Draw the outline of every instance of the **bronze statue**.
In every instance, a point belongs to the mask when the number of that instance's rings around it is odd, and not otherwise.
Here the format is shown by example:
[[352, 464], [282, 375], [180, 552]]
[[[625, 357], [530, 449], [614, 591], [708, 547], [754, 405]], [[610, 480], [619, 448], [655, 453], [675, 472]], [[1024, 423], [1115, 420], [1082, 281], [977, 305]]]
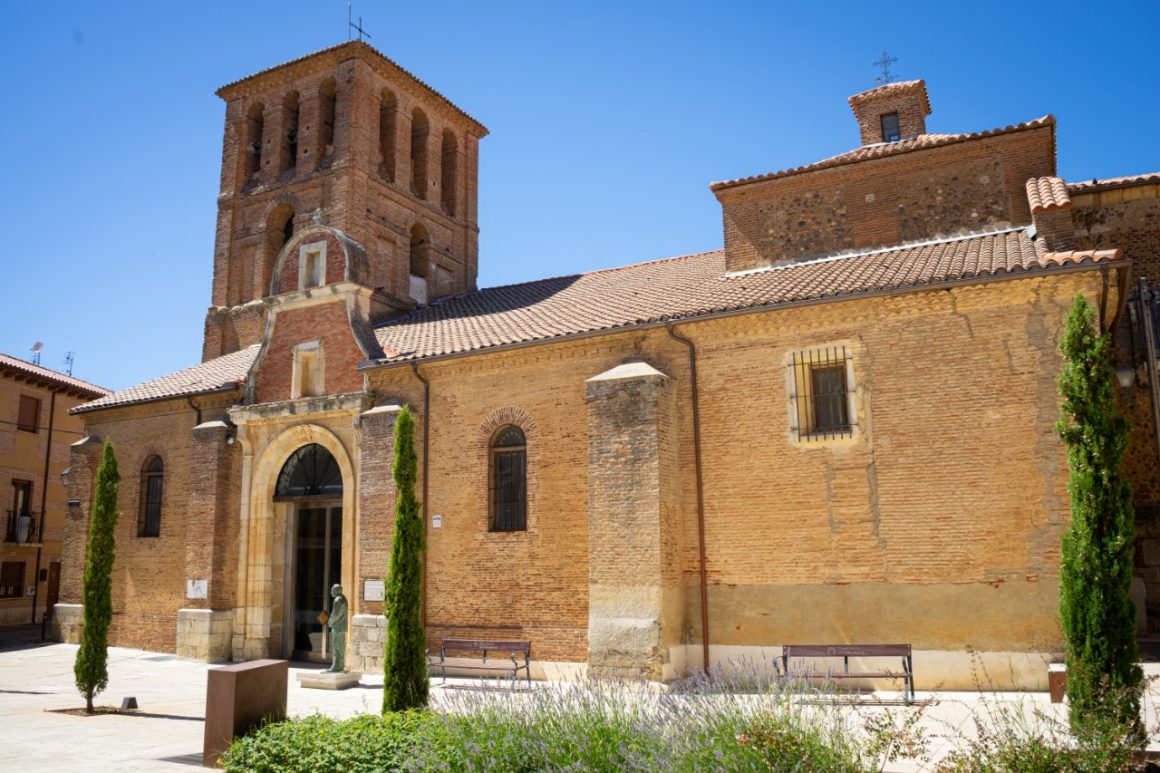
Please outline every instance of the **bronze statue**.
[[326, 671], [332, 673], [342, 673], [345, 669], [345, 657], [346, 637], [348, 626], [348, 605], [343, 593], [341, 585], [336, 584], [331, 587], [331, 595], [333, 602], [327, 623], [330, 630], [330, 646], [333, 658], [331, 667]]

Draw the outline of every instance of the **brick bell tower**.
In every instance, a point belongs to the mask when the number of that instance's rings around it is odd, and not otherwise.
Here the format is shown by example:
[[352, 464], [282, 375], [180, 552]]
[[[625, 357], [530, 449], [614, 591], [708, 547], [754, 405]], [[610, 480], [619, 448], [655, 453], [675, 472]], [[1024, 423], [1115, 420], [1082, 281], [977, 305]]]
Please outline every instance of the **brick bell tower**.
[[339, 230], [361, 245], [367, 257], [370, 283], [381, 318], [403, 312], [441, 296], [476, 289], [478, 249], [477, 198], [478, 143], [488, 130], [430, 87], [362, 41], [351, 41], [260, 72], [221, 88], [217, 93], [226, 104], [211, 306], [205, 320], [203, 362], [258, 342], [264, 328], [275, 263], [284, 246], [299, 229], [320, 224]]

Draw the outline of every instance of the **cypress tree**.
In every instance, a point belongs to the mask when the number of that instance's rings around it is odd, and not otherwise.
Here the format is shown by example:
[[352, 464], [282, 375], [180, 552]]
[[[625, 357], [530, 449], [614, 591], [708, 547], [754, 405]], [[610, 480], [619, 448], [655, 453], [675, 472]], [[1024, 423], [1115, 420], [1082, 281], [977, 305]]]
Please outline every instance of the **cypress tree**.
[[423, 521], [415, 491], [417, 462], [414, 444], [414, 421], [408, 408], [404, 407], [399, 414], [395, 425], [393, 473], [397, 491], [396, 514], [386, 596], [387, 638], [385, 647], [383, 712], [426, 707], [428, 695], [428, 679], [425, 654], [426, 640], [421, 621], [422, 554], [424, 549]]
[[1065, 359], [1058, 383], [1063, 401], [1056, 430], [1068, 449], [1071, 524], [1061, 543], [1060, 611], [1066, 650], [1068, 696], [1072, 728], [1079, 730], [1110, 721], [1120, 727], [1138, 731], [1142, 675], [1138, 660], [1134, 605], [1129, 594], [1134, 554], [1134, 516], [1130, 487], [1120, 474], [1120, 462], [1128, 443], [1129, 426], [1114, 404], [1111, 334], [1097, 336], [1092, 306], [1078, 295], [1069, 314], [1060, 348]]
[[76, 686], [86, 699], [86, 712], [93, 713], [93, 696], [107, 687], [108, 631], [112, 616], [112, 591], [111, 574], [114, 561], [115, 529], [118, 516], [117, 505], [120, 477], [112, 443], [106, 441], [103, 448], [103, 457], [98, 470], [96, 488], [88, 539], [83, 589], [83, 629], [74, 667]]

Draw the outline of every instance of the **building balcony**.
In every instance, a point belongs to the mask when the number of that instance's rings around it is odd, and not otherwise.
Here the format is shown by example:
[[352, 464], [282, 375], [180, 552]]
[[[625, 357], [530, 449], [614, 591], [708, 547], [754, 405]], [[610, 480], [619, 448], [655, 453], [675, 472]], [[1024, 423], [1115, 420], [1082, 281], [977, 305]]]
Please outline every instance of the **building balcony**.
[[25, 544], [32, 545], [38, 543], [38, 524], [33, 512], [20, 512], [9, 510], [7, 513], [6, 526], [4, 534], [4, 544]]

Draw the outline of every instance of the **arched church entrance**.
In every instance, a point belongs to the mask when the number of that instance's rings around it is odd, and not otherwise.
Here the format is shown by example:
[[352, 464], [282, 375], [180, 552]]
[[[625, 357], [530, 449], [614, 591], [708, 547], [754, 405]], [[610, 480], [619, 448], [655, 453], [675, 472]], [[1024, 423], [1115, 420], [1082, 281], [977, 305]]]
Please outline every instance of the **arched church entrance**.
[[342, 553], [343, 487], [341, 470], [332, 453], [320, 444], [312, 443], [302, 446], [287, 459], [277, 478], [273, 500], [288, 505], [288, 578], [285, 603], [288, 613], [288, 655], [295, 660], [327, 662], [330, 657], [329, 629], [326, 624], [331, 605], [330, 588], [341, 581]]

